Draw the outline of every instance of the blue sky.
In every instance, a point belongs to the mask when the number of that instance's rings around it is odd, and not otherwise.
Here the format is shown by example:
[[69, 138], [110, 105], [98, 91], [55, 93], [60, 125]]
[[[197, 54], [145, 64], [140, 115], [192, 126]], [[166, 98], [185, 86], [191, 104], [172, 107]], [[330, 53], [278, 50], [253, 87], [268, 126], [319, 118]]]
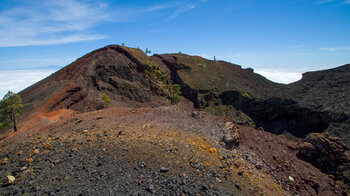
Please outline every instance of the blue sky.
[[[336, 67], [350, 62], [350, 0], [225, 0], [161, 1], [89, 0], [85, 1], [73, 0], [48, 1], [43, 0], [0, 0], [0, 70], [27, 70], [56, 70], [61, 66], [65, 66], [86, 53], [109, 44], [119, 44], [124, 43], [131, 47], [149, 48], [154, 53], [174, 53], [181, 52], [205, 57], [211, 59], [215, 56], [219, 59], [254, 68], [259, 73], [275, 81], [287, 83], [300, 79], [302, 72]], [[16, 80], [16, 72], [12, 71], [14, 75], [12, 80]]]

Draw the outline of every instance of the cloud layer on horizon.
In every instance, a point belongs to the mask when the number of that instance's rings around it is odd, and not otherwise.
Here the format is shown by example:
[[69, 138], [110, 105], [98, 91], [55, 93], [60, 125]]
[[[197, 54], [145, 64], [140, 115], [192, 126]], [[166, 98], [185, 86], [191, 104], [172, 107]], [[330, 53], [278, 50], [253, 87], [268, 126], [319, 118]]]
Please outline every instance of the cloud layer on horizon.
[[39, 69], [37, 70], [0, 70], [0, 99], [2, 99], [5, 94], [9, 91], [12, 91], [16, 93], [43, 79], [47, 77], [56, 71], [58, 70], [56, 69], [49, 69], [43, 70]]
[[[49, 76], [53, 73], [57, 71], [57, 69], [40, 69], [36, 70], [0, 70], [0, 99], [2, 99], [5, 94], [9, 91], [13, 91], [13, 92], [17, 93], [35, 83]], [[267, 70], [255, 70], [255, 72], [264, 76], [268, 79], [279, 83], [283, 83], [287, 84], [301, 79], [301, 73], [281, 71]]]
[[259, 74], [274, 82], [280, 83], [287, 84], [298, 81], [299, 80], [302, 78], [302, 73], [295, 72], [291, 72], [274, 70], [255, 69], [254, 72]]

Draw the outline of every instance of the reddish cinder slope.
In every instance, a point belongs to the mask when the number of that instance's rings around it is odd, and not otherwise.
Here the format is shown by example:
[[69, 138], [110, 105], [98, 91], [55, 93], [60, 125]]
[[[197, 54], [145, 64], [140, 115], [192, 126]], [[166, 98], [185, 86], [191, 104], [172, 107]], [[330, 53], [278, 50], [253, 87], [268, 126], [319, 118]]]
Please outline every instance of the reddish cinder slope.
[[145, 76], [144, 71], [148, 57], [140, 49], [133, 49], [120, 46], [107, 46], [90, 53], [78, 59], [74, 62], [45, 79], [19, 93], [23, 100], [25, 106], [24, 111], [25, 115], [34, 111], [51, 111], [64, 108], [79, 111], [90, 111], [103, 108], [105, 103], [102, 99], [102, 94], [107, 94], [112, 100], [111, 105], [118, 106], [134, 107], [163, 105], [169, 102], [156, 93], [157, 84]]

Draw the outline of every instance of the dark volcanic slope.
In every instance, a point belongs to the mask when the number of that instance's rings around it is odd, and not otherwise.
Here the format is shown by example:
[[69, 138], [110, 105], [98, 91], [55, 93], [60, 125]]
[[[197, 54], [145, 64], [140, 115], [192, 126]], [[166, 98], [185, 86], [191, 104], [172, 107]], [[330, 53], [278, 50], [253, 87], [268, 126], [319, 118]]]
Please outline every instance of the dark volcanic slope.
[[350, 147], [350, 104], [349, 100], [350, 92], [350, 63], [337, 68], [322, 71], [310, 72], [303, 74], [302, 80], [289, 85], [291, 89], [289, 96], [297, 100], [300, 105], [314, 111], [319, 111], [326, 115], [327, 119], [330, 123], [330, 125], [327, 131], [336, 136], [341, 137]]
[[140, 50], [121, 46], [110, 45], [92, 52], [79, 59], [46, 79], [28, 88], [20, 93], [25, 105], [25, 112], [42, 111], [51, 111], [62, 108], [67, 108], [79, 111], [90, 111], [103, 108], [108, 106], [102, 99], [102, 94], [107, 94], [112, 100], [110, 106], [133, 107], [156, 106], [170, 104], [171, 94], [171, 84], [180, 83], [183, 96], [194, 103], [194, 106], [217, 115], [229, 116], [232, 120], [240, 124], [258, 128], [262, 127], [267, 131], [278, 134], [289, 132], [298, 137], [304, 137], [311, 132], [320, 132], [327, 130], [333, 135], [343, 138], [346, 143], [350, 145], [349, 135], [350, 124], [349, 117], [350, 105], [346, 98], [350, 94], [349, 83], [350, 77], [349, 64], [335, 69], [306, 73], [301, 81], [288, 85], [274, 83], [259, 75], [254, 73], [252, 69], [243, 69], [239, 66], [222, 61], [212, 61], [196, 56], [191, 56], [183, 54], [172, 54], [156, 55], [149, 57]]
[[182, 54], [167, 54], [163, 55], [155, 55], [155, 57], [161, 59], [159, 61], [168, 67], [173, 80], [177, 83], [181, 84], [184, 96], [194, 102], [195, 106], [215, 114], [229, 116], [236, 122], [249, 126], [262, 127], [267, 131], [280, 134], [280, 133], [289, 132], [298, 137], [304, 137], [311, 132], [322, 132], [327, 129], [333, 135], [343, 138], [346, 143], [350, 146], [349, 133], [350, 126], [349, 115], [350, 105], [346, 98], [350, 95], [350, 65], [345, 65], [335, 69], [306, 73], [301, 81], [289, 85], [285, 85], [274, 83], [259, 75], [254, 73], [251, 69], [243, 69], [239, 66], [222, 61], [212, 61], [196, 56], [190, 56]]

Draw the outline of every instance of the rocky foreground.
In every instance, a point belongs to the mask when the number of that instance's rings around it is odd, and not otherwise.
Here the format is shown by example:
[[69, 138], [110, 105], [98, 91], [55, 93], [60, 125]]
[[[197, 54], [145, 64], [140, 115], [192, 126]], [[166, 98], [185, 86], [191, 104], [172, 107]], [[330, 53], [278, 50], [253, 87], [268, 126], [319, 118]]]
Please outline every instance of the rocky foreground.
[[[64, 195], [218, 195], [340, 195], [346, 194], [345, 186], [332, 175], [325, 174], [307, 161], [307, 154], [303, 153], [306, 145], [316, 148], [317, 144], [310, 141], [294, 141], [259, 130], [242, 127], [229, 122], [225, 119], [203, 112], [189, 112], [170, 107], [133, 109], [121, 108], [112, 108], [81, 114], [61, 115], [57, 118], [43, 118], [40, 123], [24, 132], [1, 141], [0, 189], [1, 195], [31, 195], [35, 194]], [[298, 158], [302, 153], [303, 159]]]

